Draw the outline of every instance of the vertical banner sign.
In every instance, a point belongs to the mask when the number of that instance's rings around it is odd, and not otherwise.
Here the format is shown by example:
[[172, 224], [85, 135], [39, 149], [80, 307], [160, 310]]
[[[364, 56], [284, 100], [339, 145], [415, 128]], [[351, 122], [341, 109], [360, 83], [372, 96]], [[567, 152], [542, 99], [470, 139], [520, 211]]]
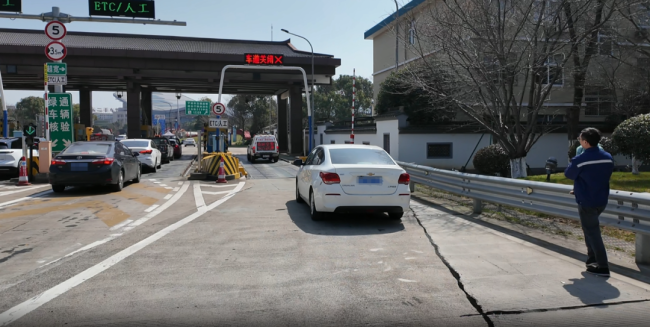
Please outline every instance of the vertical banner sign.
[[53, 152], [60, 152], [67, 146], [74, 141], [74, 127], [72, 113], [72, 97], [70, 93], [49, 93], [47, 107], [48, 105], [49, 129]]

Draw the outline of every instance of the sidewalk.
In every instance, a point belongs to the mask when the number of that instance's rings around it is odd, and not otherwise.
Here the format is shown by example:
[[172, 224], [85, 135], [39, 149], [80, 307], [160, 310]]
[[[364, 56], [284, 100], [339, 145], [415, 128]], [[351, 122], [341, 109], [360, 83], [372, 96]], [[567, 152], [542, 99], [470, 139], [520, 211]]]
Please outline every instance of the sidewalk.
[[[479, 220], [438, 206], [433, 206], [415, 199], [411, 203], [411, 208], [442, 259], [459, 279], [459, 283], [495, 325], [530, 325], [543, 326], [550, 325], [591, 326], [596, 322], [600, 325], [614, 325], [639, 326], [647, 324], [647, 313], [650, 309], [650, 285], [618, 274], [614, 271], [609, 279], [587, 274], [583, 262], [513, 236], [482, 225]], [[579, 252], [587, 249], [574, 249]]]

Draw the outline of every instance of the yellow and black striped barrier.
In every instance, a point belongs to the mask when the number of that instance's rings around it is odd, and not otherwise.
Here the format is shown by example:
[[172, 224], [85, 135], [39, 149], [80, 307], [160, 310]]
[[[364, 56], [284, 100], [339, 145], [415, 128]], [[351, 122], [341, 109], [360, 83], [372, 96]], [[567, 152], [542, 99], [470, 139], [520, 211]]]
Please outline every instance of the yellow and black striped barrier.
[[226, 174], [227, 179], [239, 179], [242, 175], [241, 173], [239, 159], [229, 154], [231, 153], [223, 153], [206, 153], [203, 157], [199, 167], [199, 171], [203, 173], [214, 176], [218, 176], [219, 169], [222, 157], [224, 160], [224, 167]]

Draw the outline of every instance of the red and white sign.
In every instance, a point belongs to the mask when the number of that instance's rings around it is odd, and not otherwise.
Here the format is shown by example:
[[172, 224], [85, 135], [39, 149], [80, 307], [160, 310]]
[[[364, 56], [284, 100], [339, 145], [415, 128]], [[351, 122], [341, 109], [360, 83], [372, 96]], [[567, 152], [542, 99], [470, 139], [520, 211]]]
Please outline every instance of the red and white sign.
[[45, 47], [45, 53], [48, 59], [53, 60], [51, 61], [56, 61], [64, 59], [66, 57], [67, 51], [66, 47], [61, 43], [57, 41], [54, 41], [50, 43]]
[[222, 115], [225, 113], [226, 109], [225, 105], [224, 105], [221, 103], [214, 103], [212, 106], [212, 112], [216, 115]]
[[66, 36], [67, 32], [66, 28], [64, 24], [58, 21], [51, 21], [46, 25], [45, 30], [46, 35], [51, 39], [57, 41], [55, 40], [60, 40]]

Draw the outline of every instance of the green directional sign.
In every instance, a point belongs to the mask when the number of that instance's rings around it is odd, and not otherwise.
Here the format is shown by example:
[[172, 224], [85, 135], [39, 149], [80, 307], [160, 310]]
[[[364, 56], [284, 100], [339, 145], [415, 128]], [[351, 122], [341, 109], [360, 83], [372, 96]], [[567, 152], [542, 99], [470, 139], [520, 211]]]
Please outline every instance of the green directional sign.
[[48, 93], [48, 111], [49, 123], [50, 139], [52, 143], [52, 152], [60, 152], [68, 145], [74, 141], [74, 131], [72, 103], [72, 97], [70, 93]]
[[0, 0], [0, 12], [22, 12], [22, 0]]
[[186, 101], [185, 110], [186, 108], [186, 115], [209, 115], [210, 111], [211, 103], [206, 101]]
[[47, 72], [48, 76], [65, 76], [67, 73], [67, 64], [65, 63], [59, 63], [49, 62], [51, 63], [47, 63]]

